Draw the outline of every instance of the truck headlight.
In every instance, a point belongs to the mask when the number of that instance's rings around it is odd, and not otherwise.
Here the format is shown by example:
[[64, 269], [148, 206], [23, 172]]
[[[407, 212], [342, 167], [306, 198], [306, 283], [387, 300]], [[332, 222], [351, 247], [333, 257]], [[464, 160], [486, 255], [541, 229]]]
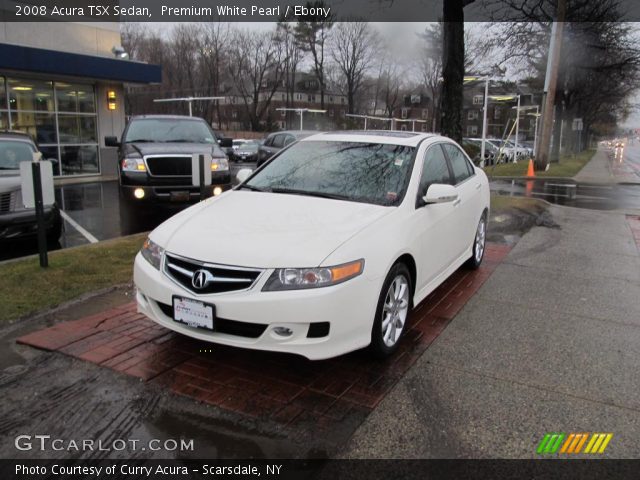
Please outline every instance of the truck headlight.
[[225, 158], [220, 157], [220, 158], [213, 157], [215, 158], [212, 158], [211, 169], [213, 171], [228, 171], [229, 169], [229, 165], [228, 160], [225, 156]]
[[145, 172], [147, 171], [146, 167], [142, 158], [126, 158], [122, 160], [121, 167], [123, 171], [130, 171]]
[[164, 249], [152, 241], [148, 237], [144, 243], [141, 252], [142, 256], [155, 268], [159, 270]]
[[361, 274], [364, 267], [364, 258], [356, 261], [330, 267], [306, 268], [288, 268], [276, 269], [267, 281], [262, 291], [276, 291], [302, 289], [317, 288], [335, 285], [349, 280]]

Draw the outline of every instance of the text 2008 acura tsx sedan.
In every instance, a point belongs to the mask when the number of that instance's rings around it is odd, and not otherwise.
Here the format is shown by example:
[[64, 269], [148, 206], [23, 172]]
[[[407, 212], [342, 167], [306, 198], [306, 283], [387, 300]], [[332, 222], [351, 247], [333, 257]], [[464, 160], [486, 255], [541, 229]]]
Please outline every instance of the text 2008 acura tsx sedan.
[[[236, 188], [184, 210], [153, 230], [136, 259], [134, 273], [139, 311], [161, 325], [194, 338], [226, 345], [299, 354], [311, 359], [324, 359], [368, 346], [377, 357], [391, 354], [397, 347], [410, 310], [464, 263], [477, 268], [483, 258], [489, 206], [489, 189], [486, 175], [474, 166], [459, 145], [444, 137], [419, 133], [366, 131], [325, 133], [310, 136], [283, 150]], [[241, 170], [239, 178], [250, 173]]]

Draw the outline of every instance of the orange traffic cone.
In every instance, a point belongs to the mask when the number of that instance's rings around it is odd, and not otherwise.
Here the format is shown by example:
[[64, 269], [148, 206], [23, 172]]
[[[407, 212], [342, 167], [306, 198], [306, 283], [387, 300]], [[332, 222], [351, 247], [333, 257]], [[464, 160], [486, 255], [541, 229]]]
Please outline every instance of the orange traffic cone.
[[527, 177], [535, 177], [534, 167], [532, 159], [529, 160], [529, 161], [527, 173]]

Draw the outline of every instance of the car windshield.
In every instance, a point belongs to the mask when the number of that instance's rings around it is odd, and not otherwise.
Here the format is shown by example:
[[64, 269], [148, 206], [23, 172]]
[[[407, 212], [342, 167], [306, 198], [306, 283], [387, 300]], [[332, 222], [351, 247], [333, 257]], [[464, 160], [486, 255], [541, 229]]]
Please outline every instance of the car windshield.
[[288, 193], [331, 198], [369, 203], [386, 206], [396, 206], [401, 203], [406, 191], [412, 170], [415, 148], [406, 146], [370, 143], [319, 141], [300, 142], [284, 151], [255, 175], [246, 185], [249, 189], [284, 193]]
[[28, 143], [23, 141], [17, 141], [2, 139], [0, 142], [0, 170], [18, 170], [20, 162], [29, 161], [33, 161], [34, 148]]
[[127, 143], [144, 142], [160, 142], [205, 143], [215, 144], [214, 136], [205, 122], [200, 120], [178, 119], [135, 119], [130, 124], [127, 130], [125, 141]]

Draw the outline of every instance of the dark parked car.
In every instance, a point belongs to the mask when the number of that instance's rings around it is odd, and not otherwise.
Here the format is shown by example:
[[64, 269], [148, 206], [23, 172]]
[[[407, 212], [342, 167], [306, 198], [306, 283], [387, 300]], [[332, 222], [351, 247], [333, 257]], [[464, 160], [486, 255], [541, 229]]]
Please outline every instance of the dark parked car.
[[249, 140], [238, 146], [238, 148], [233, 151], [232, 156], [232, 160], [239, 162], [256, 162], [258, 154], [259, 147], [261, 146], [260, 142], [255, 140]]
[[147, 115], [133, 117], [126, 126], [121, 141], [114, 137], [105, 137], [105, 145], [118, 147], [119, 171], [121, 193], [125, 199], [184, 202], [200, 199], [200, 188], [192, 185], [192, 154], [211, 154], [213, 158], [212, 167], [212, 183], [207, 196], [216, 195], [232, 187], [227, 156], [222, 149], [231, 145], [231, 139], [218, 137], [206, 122], [201, 118], [182, 116]]
[[[37, 235], [37, 224], [35, 210], [24, 208], [22, 201], [20, 169], [20, 162], [33, 161], [33, 155], [38, 149], [32, 138], [27, 134], [16, 132], [0, 132], [0, 239], [13, 239]], [[49, 241], [57, 241], [60, 236], [62, 225], [62, 219], [58, 208], [55, 204], [44, 208], [47, 237]]]
[[258, 149], [257, 162], [257, 167], [259, 167], [276, 153], [298, 140], [317, 133], [316, 131], [308, 131], [301, 130], [297, 131], [287, 131], [275, 132], [268, 135], [264, 142]]

